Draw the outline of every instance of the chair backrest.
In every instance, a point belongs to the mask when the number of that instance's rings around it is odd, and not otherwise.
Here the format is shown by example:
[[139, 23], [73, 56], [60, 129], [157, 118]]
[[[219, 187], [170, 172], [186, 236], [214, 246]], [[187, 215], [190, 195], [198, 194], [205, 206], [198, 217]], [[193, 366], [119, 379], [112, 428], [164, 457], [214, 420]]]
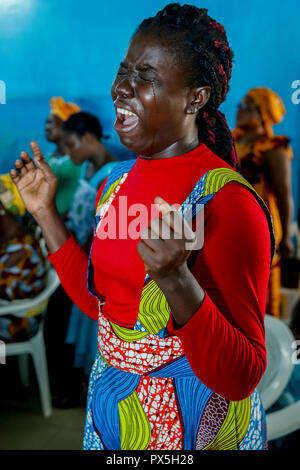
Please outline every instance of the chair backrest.
[[46, 277], [46, 287], [37, 295], [31, 299], [20, 299], [9, 302], [5, 304], [0, 303], [0, 316], [3, 315], [12, 314], [18, 317], [28, 317], [36, 315], [43, 312], [46, 308], [50, 297], [60, 284], [60, 281], [55, 271], [46, 257], [48, 252], [47, 245], [42, 235], [42, 231], [37, 225], [34, 236], [39, 242], [40, 247], [43, 254], [46, 259], [46, 268], [47, 272]]
[[270, 315], [265, 315], [266, 346], [267, 352], [267, 368], [257, 388], [261, 396], [263, 405], [266, 410], [276, 402], [286, 386], [291, 376], [294, 366], [292, 360], [293, 350], [292, 345], [294, 341], [294, 338], [288, 326], [282, 321]]
[[46, 280], [46, 286], [41, 293], [40, 293], [32, 299], [16, 300], [12, 301], [7, 304], [0, 307], [0, 316], [3, 315], [12, 314], [19, 317], [27, 317], [35, 315], [44, 311], [47, 305], [49, 299], [53, 292], [56, 290], [60, 283], [59, 279], [54, 269], [50, 268], [47, 273]]

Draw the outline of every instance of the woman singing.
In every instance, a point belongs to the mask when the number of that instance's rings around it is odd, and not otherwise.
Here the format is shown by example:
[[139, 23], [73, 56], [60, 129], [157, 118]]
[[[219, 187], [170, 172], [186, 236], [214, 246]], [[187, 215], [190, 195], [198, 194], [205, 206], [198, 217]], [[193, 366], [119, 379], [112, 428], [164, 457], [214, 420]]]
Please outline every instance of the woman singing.
[[[205, 449], [264, 449], [266, 441], [263, 410], [256, 388], [266, 368], [266, 352], [264, 338], [264, 317], [268, 280], [274, 243], [268, 211], [249, 183], [235, 170], [237, 160], [231, 135], [224, 117], [218, 110], [228, 91], [233, 57], [223, 26], [208, 16], [207, 10], [188, 5], [169, 4], [155, 16], [143, 21], [134, 34], [111, 89], [116, 112], [115, 129], [124, 145], [139, 157], [122, 162], [113, 170], [98, 192], [93, 242], [90, 258], [69, 235], [55, 208], [56, 180], [35, 142], [31, 144], [34, 161], [24, 151], [11, 174], [28, 209], [42, 228], [49, 250], [49, 258], [57, 271], [64, 288], [82, 311], [99, 322], [98, 351], [90, 378], [84, 444], [84, 449], [154, 449], [158, 450]], [[195, 217], [200, 205], [204, 208], [204, 246], [196, 249]], [[139, 237], [131, 236], [131, 229], [137, 221], [137, 205], [147, 209], [147, 218], [139, 217]], [[124, 223], [129, 231], [124, 237]]]

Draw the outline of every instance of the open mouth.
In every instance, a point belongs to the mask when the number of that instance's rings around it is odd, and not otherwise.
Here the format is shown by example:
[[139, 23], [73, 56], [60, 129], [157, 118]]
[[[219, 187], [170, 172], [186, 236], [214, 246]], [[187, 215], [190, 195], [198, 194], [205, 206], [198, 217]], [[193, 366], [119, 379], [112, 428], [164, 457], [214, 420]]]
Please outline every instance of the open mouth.
[[118, 107], [116, 108], [117, 116], [116, 120], [114, 126], [114, 127], [117, 132], [128, 132], [134, 129], [137, 125], [139, 121], [139, 120], [138, 116], [134, 113], [128, 110], [123, 108]]

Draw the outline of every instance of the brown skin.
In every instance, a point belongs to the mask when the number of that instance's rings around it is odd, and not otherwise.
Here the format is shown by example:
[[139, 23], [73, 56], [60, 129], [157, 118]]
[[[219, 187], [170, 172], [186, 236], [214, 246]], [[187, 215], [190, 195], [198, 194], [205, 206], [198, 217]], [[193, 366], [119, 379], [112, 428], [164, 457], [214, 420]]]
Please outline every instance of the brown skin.
[[236, 126], [244, 130], [244, 133], [241, 141], [248, 144], [254, 141], [260, 135], [264, 135], [265, 133], [260, 112], [254, 101], [247, 95], [239, 104], [237, 113], [236, 118]]
[[70, 157], [73, 162], [78, 165], [81, 165], [84, 161], [89, 160], [91, 164], [87, 171], [86, 179], [89, 180], [91, 176], [104, 165], [109, 162], [117, 160], [108, 150], [96, 136], [90, 133], [87, 133], [80, 137], [77, 134], [63, 131], [63, 138], [62, 136], [64, 150]]
[[[284, 148], [277, 148], [263, 154], [263, 161], [266, 178], [273, 190], [277, 200], [278, 208], [282, 226], [283, 236], [279, 246], [279, 251], [282, 257], [286, 258], [291, 256], [293, 251], [293, 246], [291, 240], [290, 228], [292, 220], [293, 208], [293, 201], [291, 191], [291, 164], [285, 152]], [[262, 118], [259, 109], [250, 97], [246, 96], [241, 102], [239, 106], [236, 118], [236, 125], [245, 131], [239, 142], [248, 145], [255, 142], [258, 137], [265, 134]], [[241, 163], [241, 169], [243, 173], [243, 167]], [[248, 175], [244, 174], [245, 178]]]
[[153, 36], [138, 34], [131, 41], [126, 56], [122, 62], [115, 80], [112, 86], [111, 93], [115, 107], [125, 107], [139, 116], [139, 124], [131, 132], [119, 135], [121, 142], [133, 152], [149, 158], [167, 158], [183, 154], [194, 148], [199, 144], [197, 127], [195, 122], [197, 113], [209, 99], [210, 91], [209, 87], [202, 87], [190, 89], [186, 85], [187, 74], [180, 65], [176, 63], [174, 53], [157, 39]]
[[[75, 133], [63, 131], [63, 135], [62, 138], [65, 151], [70, 157], [73, 162], [78, 165], [82, 164], [88, 159], [90, 163], [87, 168], [85, 177], [87, 181], [104, 165], [110, 162], [117, 160], [94, 134], [87, 133], [82, 136], [79, 136]], [[81, 247], [88, 253], [90, 252], [90, 248], [93, 240], [93, 234], [91, 229], [91, 234], [87, 241]], [[99, 188], [102, 184], [102, 180], [99, 184]]]
[[291, 256], [293, 252], [293, 245], [291, 241], [291, 234], [290, 230], [293, 214], [293, 200], [291, 192], [291, 163], [286, 154], [284, 148], [276, 148], [269, 152], [266, 152], [264, 156], [264, 160], [268, 173], [268, 179], [271, 181], [273, 190], [275, 194], [283, 231], [282, 239], [279, 245], [279, 252], [283, 258], [287, 258]]
[[[135, 153], [139, 153], [148, 159], [157, 158], [170, 158], [187, 152], [199, 145], [196, 117], [199, 110], [207, 103], [210, 93], [210, 88], [205, 86], [191, 89], [186, 86], [186, 71], [176, 62], [174, 53], [163, 44], [154, 36], [139, 34], [132, 39], [124, 61], [126, 66], [121, 68], [112, 87], [112, 96], [116, 107], [125, 107], [138, 115], [140, 124], [127, 134], [119, 135], [122, 143]], [[162, 222], [157, 218], [152, 219], [147, 229], [143, 231], [137, 249], [145, 265], [145, 270], [164, 292], [176, 324], [180, 326], [187, 322], [196, 312], [204, 299], [204, 292], [188, 268], [186, 261], [191, 251], [186, 249], [186, 242], [195, 239], [191, 231], [180, 240], [174, 238], [174, 217], [180, 217], [181, 223], [186, 223], [169, 205], [158, 196], [154, 201], [164, 217]], [[51, 253], [59, 249], [68, 238], [68, 231], [58, 215], [55, 205], [56, 179], [41, 153], [37, 143], [31, 144], [37, 169], [27, 153], [21, 154], [21, 160], [17, 160], [15, 164], [17, 171], [12, 169], [11, 174], [28, 209], [42, 228], [49, 249]], [[163, 232], [163, 224], [167, 224], [171, 229], [171, 239], [165, 239]], [[152, 240], [151, 236], [156, 234], [160, 235], [158, 240]], [[173, 216], [168, 220], [167, 216], [170, 211]], [[150, 239], [145, 237], [150, 233]]]
[[55, 143], [57, 147], [53, 154], [53, 155], [58, 156], [64, 155], [64, 151], [62, 141], [62, 127], [63, 121], [57, 116], [51, 113], [50, 113], [47, 119], [46, 124], [46, 137], [49, 142]]
[[38, 146], [35, 142], [31, 142], [31, 148], [33, 152], [34, 159], [32, 160], [27, 152], [21, 152], [20, 159], [15, 162], [15, 169], [10, 172], [12, 180], [17, 186], [19, 192], [28, 210], [40, 226], [42, 230], [50, 252], [52, 253], [58, 250], [66, 241], [69, 237], [69, 233], [58, 212], [57, 212], [55, 200], [56, 192], [57, 180], [53, 172], [47, 163]]

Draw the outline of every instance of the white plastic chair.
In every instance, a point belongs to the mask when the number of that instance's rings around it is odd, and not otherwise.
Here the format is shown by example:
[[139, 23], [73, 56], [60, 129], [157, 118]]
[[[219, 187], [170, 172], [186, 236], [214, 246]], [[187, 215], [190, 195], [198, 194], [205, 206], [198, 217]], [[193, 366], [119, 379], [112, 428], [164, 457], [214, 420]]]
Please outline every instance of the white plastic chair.
[[278, 411], [267, 414], [266, 418], [267, 422], [267, 435], [269, 441], [279, 438], [294, 432], [300, 429], [300, 401], [298, 401]]
[[[22, 383], [26, 386], [30, 385], [29, 384], [28, 353], [32, 356], [39, 387], [43, 415], [48, 418], [52, 413], [51, 397], [49, 383], [45, 348], [43, 332], [43, 319], [39, 326], [39, 330], [29, 341], [6, 344], [5, 351], [6, 356], [20, 355], [19, 362], [19, 367]], [[46, 280], [46, 287], [42, 292], [32, 299], [20, 300], [16, 300], [0, 307], [0, 316], [11, 314], [20, 317], [27, 317], [45, 312], [51, 295], [56, 290], [60, 283], [59, 279], [54, 269], [49, 267]]]
[[293, 345], [295, 339], [287, 325], [282, 321], [270, 315], [265, 315], [265, 321], [267, 360], [267, 368], [257, 388], [260, 394], [263, 405], [266, 411], [267, 427], [267, 437], [269, 441], [273, 440], [300, 429], [300, 401], [292, 404], [276, 412], [268, 413], [268, 409], [277, 401], [288, 383], [293, 371], [294, 365], [292, 360], [292, 356], [294, 352]]

